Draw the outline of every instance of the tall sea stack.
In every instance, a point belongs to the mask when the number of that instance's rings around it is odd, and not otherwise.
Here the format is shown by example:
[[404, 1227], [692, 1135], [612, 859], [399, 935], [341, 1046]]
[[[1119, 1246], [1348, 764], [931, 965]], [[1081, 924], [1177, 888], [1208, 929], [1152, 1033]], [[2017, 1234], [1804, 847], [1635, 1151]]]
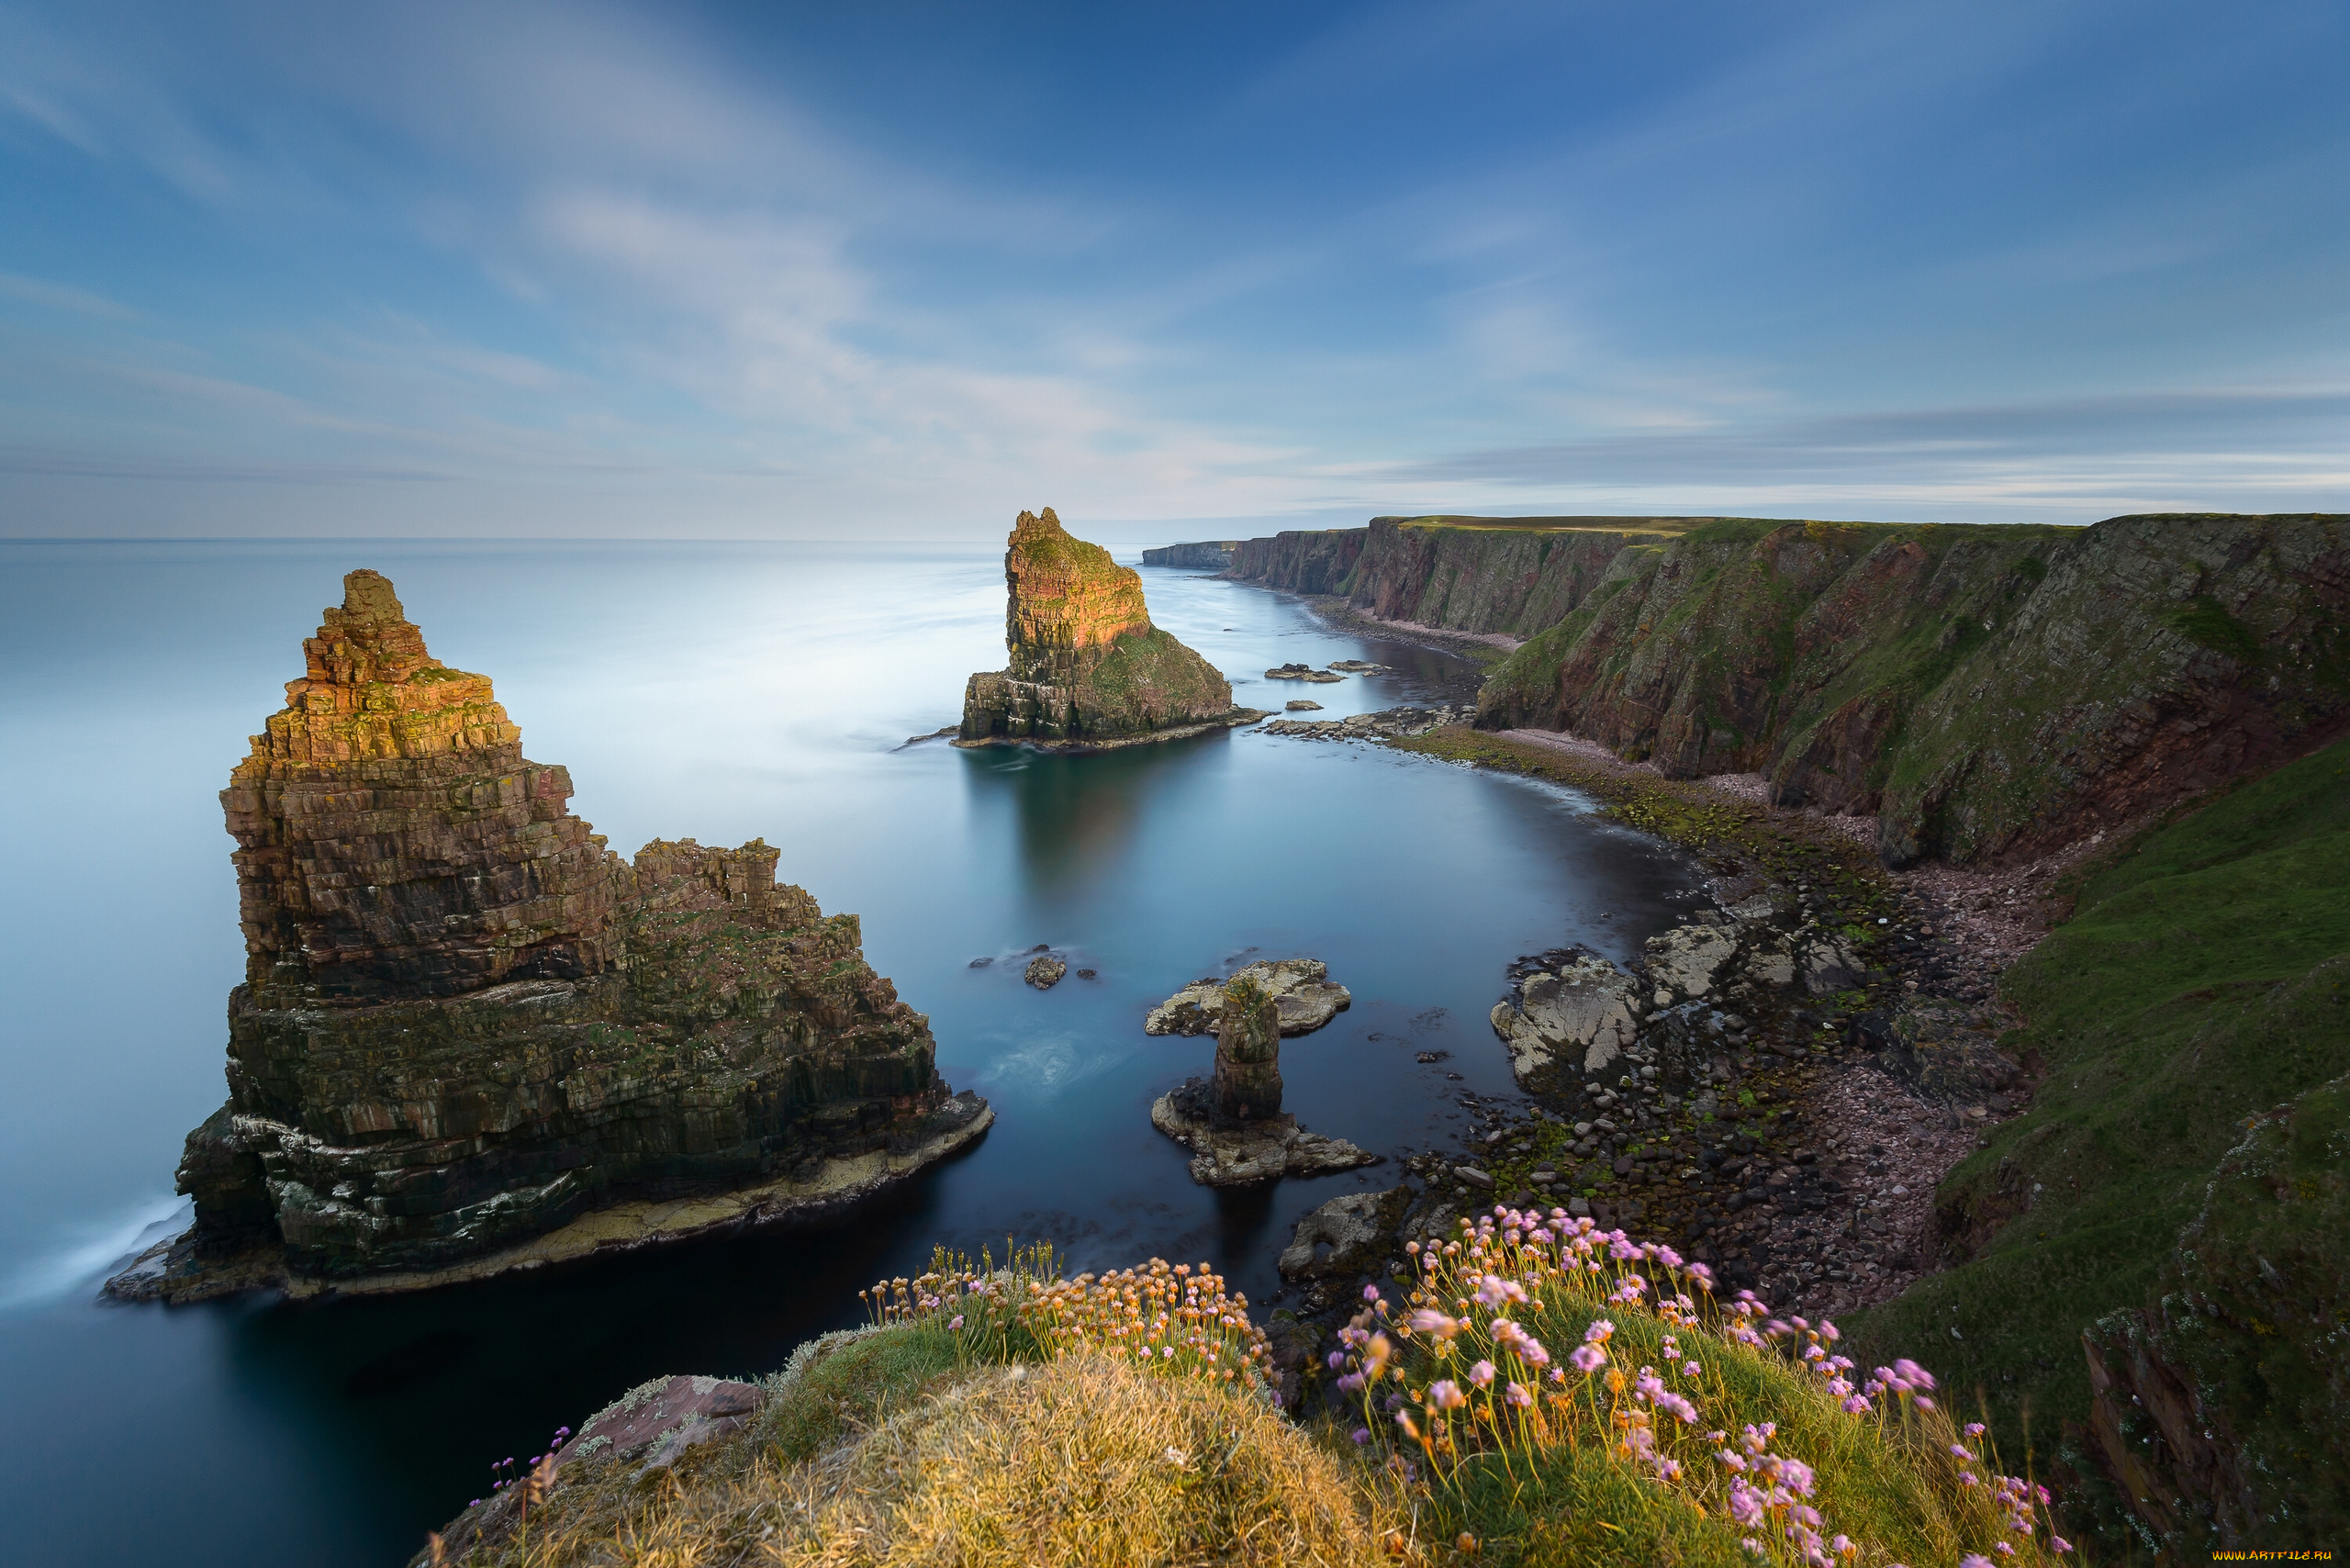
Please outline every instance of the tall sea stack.
[[113, 1282], [118, 1294], [187, 1299], [263, 1283], [309, 1293], [426, 1284], [706, 1229], [834, 1209], [971, 1141], [992, 1117], [976, 1095], [950, 1096], [935, 1070], [928, 1024], [865, 963], [856, 915], [824, 916], [810, 894], [774, 879], [778, 852], [757, 839], [735, 850], [656, 840], [626, 862], [567, 809], [566, 770], [529, 761], [489, 680], [432, 660], [385, 577], [359, 570], [305, 650], [308, 666], [221, 794], [239, 877], [248, 976], [229, 997], [229, 1102], [189, 1137], [178, 1184], [196, 1204], [195, 1227]]
[[1105, 549], [1069, 536], [1049, 507], [1039, 515], [1021, 512], [1009, 539], [1006, 558], [1008, 669], [970, 677], [957, 744], [968, 745], [1021, 742], [1076, 747], [1113, 745], [1193, 734], [1209, 727], [1253, 722], [1261, 713], [1234, 707], [1229, 682], [1196, 653], [1150, 622], [1137, 572], [1116, 565]]

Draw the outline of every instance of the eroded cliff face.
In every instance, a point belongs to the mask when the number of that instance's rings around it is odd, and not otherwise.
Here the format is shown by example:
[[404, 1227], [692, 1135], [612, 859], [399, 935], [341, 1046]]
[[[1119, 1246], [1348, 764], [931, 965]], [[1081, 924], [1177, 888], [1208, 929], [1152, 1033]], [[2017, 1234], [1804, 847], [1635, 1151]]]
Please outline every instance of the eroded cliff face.
[[1150, 623], [1138, 573], [1115, 564], [1104, 549], [1069, 535], [1049, 507], [1040, 514], [1021, 513], [1007, 543], [1007, 669], [971, 676], [957, 744], [980, 745], [1007, 741], [1070, 745], [1112, 744], [1257, 715], [1234, 707], [1229, 682], [1190, 648]]
[[238, 1282], [433, 1274], [622, 1201], [659, 1200], [778, 1180], [820, 1203], [829, 1165], [868, 1158], [864, 1186], [978, 1135], [988, 1114], [974, 1096], [951, 1098], [934, 1069], [928, 1026], [864, 960], [855, 915], [825, 917], [808, 893], [774, 880], [778, 852], [756, 840], [735, 850], [657, 841], [626, 862], [567, 809], [565, 771], [529, 761], [487, 679], [433, 661], [385, 577], [361, 571], [306, 648], [307, 668], [222, 793], [240, 883], [249, 974], [229, 998], [229, 1103], [190, 1137], [179, 1180], [198, 1215], [176, 1258], [155, 1260], [129, 1294], [190, 1296]]
[[1628, 545], [1578, 608], [1498, 668], [1481, 697], [1481, 724], [1568, 729], [1682, 777], [1749, 770], [1766, 774], [1779, 801], [1880, 816], [1881, 851], [1895, 865], [1930, 856], [1960, 862], [2044, 849], [2312, 749], [2350, 723], [2350, 520], [2335, 517], [2149, 516], [2114, 519], [2088, 529], [1720, 522], [1662, 544]]

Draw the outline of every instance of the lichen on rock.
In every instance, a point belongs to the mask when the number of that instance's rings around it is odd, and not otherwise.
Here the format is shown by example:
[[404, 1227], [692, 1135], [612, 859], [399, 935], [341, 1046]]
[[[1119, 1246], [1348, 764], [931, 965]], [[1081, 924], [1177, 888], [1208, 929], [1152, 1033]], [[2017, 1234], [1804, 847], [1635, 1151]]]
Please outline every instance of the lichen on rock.
[[1229, 682], [1195, 652], [1150, 622], [1137, 572], [1117, 565], [1105, 550], [1068, 534], [1050, 507], [1040, 514], [1020, 513], [1006, 552], [1008, 668], [971, 676], [957, 745], [1027, 744], [1073, 747], [1118, 745], [1253, 722], [1262, 714], [1234, 705]]
[[706, 1228], [837, 1206], [979, 1137], [991, 1117], [976, 1096], [948, 1097], [926, 1022], [865, 963], [856, 915], [826, 916], [805, 890], [775, 881], [778, 851], [757, 839], [734, 850], [656, 840], [627, 862], [566, 809], [567, 772], [530, 761], [488, 679], [434, 661], [386, 578], [359, 570], [306, 648], [306, 669], [221, 792], [238, 873], [248, 973], [229, 997], [229, 1103], [190, 1136], [178, 1182], [197, 1206], [193, 1229], [119, 1278], [118, 1294], [186, 1299], [260, 1283], [307, 1291], [390, 1280], [423, 1284]]

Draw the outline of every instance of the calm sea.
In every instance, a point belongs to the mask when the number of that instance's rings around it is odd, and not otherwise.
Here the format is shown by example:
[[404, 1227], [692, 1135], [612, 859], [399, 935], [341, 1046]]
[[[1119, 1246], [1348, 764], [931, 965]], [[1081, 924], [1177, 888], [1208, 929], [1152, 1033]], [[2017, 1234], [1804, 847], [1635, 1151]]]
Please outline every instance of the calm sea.
[[[1152, 1097], [1210, 1063], [1212, 1040], [1145, 1037], [1145, 1011], [1184, 982], [1252, 956], [1318, 956], [1357, 1000], [1332, 1027], [1284, 1046], [1288, 1103], [1308, 1125], [1389, 1153], [1427, 1146], [1456, 1122], [1460, 1092], [1509, 1093], [1505, 1058], [1485, 1021], [1513, 957], [1576, 942], [1621, 958], [1697, 885], [1686, 862], [1599, 821], [1572, 792], [1371, 749], [1235, 733], [1077, 759], [901, 743], [957, 719], [966, 674], [1003, 664], [1001, 553], [918, 546], [410, 543], [0, 543], [0, 1506], [8, 1561], [42, 1564], [395, 1564], [488, 1482], [487, 1468], [657, 1372], [772, 1371], [805, 1336], [856, 1321], [856, 1287], [922, 1264], [934, 1244], [1050, 1238], [1081, 1269], [1166, 1257], [1223, 1266], [1261, 1304], [1279, 1285], [1270, 1263], [1305, 1209], [1396, 1175], [1393, 1166], [1242, 1194], [1199, 1189], [1146, 1117]], [[864, 921], [867, 957], [933, 1024], [946, 1080], [990, 1096], [1000, 1121], [979, 1149], [834, 1227], [741, 1238], [396, 1301], [131, 1309], [95, 1298], [108, 1265], [185, 1216], [171, 1182], [184, 1135], [223, 1099], [224, 1001], [242, 969], [233, 881], [216, 791], [301, 665], [299, 644], [357, 566], [388, 573], [438, 658], [492, 677], [534, 760], [570, 766], [578, 811], [623, 850], [657, 836], [779, 845], [782, 876]], [[1444, 656], [1330, 632], [1292, 599], [1181, 571], [1144, 571], [1153, 617], [1232, 677], [1241, 701], [1273, 708], [1300, 689], [1261, 679], [1268, 665], [1365, 657], [1399, 672], [1309, 689], [1333, 716], [1455, 689], [1469, 671]], [[1100, 975], [1035, 993], [1003, 959], [1046, 941]]]

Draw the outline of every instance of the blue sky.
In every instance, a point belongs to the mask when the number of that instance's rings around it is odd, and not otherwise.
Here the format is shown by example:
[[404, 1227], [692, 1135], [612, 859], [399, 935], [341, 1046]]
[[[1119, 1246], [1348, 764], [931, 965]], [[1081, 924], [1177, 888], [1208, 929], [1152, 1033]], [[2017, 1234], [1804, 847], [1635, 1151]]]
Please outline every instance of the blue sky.
[[995, 539], [1020, 508], [1047, 504], [1102, 539], [1140, 540], [1351, 522], [1376, 512], [1719, 512], [1952, 521], [2084, 521], [2135, 510], [2350, 509], [2350, 6], [2309, 4], [1161, 6], [114, 5], [0, 6], [0, 532], [12, 535], [421, 534]]

